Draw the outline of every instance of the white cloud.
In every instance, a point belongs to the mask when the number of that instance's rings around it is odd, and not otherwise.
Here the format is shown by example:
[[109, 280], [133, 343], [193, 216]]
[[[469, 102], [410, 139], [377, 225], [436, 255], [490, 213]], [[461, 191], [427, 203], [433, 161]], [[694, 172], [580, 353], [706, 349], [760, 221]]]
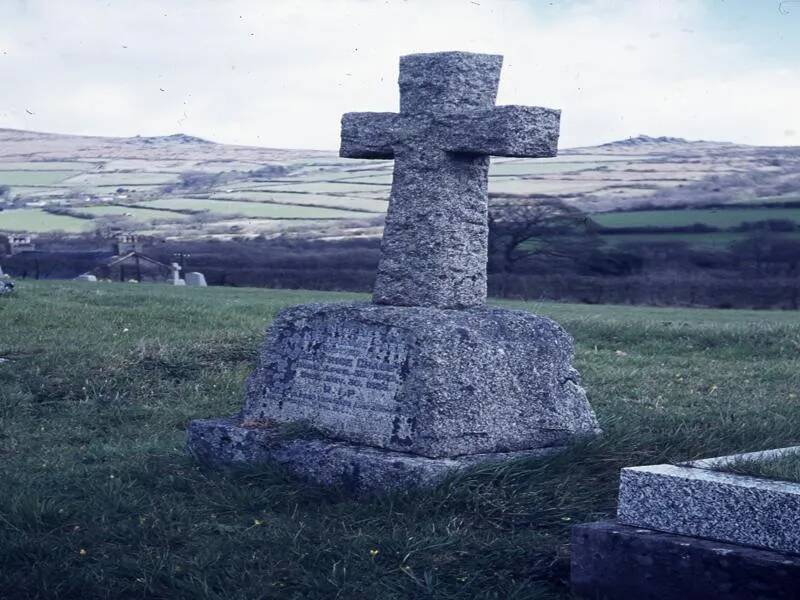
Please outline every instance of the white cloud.
[[338, 123], [341, 113], [352, 110], [396, 110], [397, 104], [397, 56], [412, 52], [457, 49], [503, 53], [506, 57], [499, 102], [553, 106], [563, 110], [562, 146], [586, 145], [643, 133], [768, 144], [797, 143], [786, 131], [800, 131], [800, 112], [795, 107], [800, 90], [797, 66], [758, 66], [748, 46], [700, 34], [709, 4], [695, 0], [665, 2], [657, 0], [522, 2], [495, 0], [290, 1], [238, 0], [107, 1], [77, 0], [68, 3], [42, 0], [7, 2], [0, 5], [0, 126], [40, 130], [111, 135], [157, 135], [181, 131], [221, 141], [284, 147], [335, 148], [338, 144]]

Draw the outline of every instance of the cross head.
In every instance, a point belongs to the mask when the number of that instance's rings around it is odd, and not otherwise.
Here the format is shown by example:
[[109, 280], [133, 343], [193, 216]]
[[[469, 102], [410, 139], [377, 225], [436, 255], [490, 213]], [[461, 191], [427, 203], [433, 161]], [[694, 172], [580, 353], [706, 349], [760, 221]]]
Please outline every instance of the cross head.
[[516, 105], [495, 106], [503, 56], [460, 52], [403, 55], [400, 60], [400, 113], [361, 112], [344, 114], [342, 118], [340, 157], [394, 160], [393, 180], [372, 301], [379, 304], [460, 309], [481, 306], [486, 302], [488, 231], [488, 173], [490, 156], [521, 157], [555, 157], [559, 132], [560, 110]]

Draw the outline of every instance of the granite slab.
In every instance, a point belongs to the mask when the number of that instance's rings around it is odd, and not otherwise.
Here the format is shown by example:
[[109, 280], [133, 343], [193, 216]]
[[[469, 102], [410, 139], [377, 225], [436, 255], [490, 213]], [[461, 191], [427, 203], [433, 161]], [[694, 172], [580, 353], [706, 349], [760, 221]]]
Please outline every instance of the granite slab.
[[621, 471], [618, 512], [618, 522], [628, 525], [791, 553], [800, 553], [800, 484], [752, 477], [715, 470], [711, 468], [749, 455], [722, 457], [678, 465], [661, 465], [626, 468]]

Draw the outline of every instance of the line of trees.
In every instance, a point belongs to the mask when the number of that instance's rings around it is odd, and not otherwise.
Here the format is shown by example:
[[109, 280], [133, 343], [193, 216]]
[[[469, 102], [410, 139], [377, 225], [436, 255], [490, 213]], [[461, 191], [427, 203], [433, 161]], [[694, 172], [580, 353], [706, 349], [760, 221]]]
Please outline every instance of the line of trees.
[[[489, 223], [489, 295], [504, 297], [537, 299], [541, 298], [596, 303], [631, 303], [734, 307], [797, 309], [800, 292], [800, 239], [779, 234], [787, 229], [785, 222], [771, 221], [741, 225], [741, 239], [728, 246], [711, 247], [690, 245], [682, 241], [606, 243], [594, 221], [558, 200], [549, 199], [535, 204], [509, 202], [493, 205]], [[274, 239], [178, 241], [172, 242], [153, 240], [145, 246], [144, 253], [161, 262], [170, 263], [177, 252], [191, 255], [185, 269], [202, 271], [211, 285], [252, 286], [360, 291], [371, 291], [380, 254], [380, 241], [374, 238], [321, 241], [285, 237]], [[4, 269], [17, 276], [72, 277], [91, 268], [99, 249], [110, 248], [110, 242], [96, 236], [68, 239], [44, 236], [37, 240], [39, 251], [1, 259]]]

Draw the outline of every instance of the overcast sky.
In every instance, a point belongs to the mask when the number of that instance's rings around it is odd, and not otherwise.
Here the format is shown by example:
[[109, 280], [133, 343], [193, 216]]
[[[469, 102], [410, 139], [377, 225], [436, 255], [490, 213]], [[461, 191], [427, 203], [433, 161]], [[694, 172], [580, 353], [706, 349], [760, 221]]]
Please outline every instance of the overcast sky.
[[759, 144], [800, 145], [800, 1], [751, 0], [0, 0], [0, 127], [95, 135], [161, 135], [182, 132], [224, 142], [278, 147], [336, 149], [341, 113], [356, 110], [397, 110], [397, 57], [409, 53], [457, 49], [506, 55], [498, 102], [562, 108], [562, 147], [589, 145], [644, 133]]

